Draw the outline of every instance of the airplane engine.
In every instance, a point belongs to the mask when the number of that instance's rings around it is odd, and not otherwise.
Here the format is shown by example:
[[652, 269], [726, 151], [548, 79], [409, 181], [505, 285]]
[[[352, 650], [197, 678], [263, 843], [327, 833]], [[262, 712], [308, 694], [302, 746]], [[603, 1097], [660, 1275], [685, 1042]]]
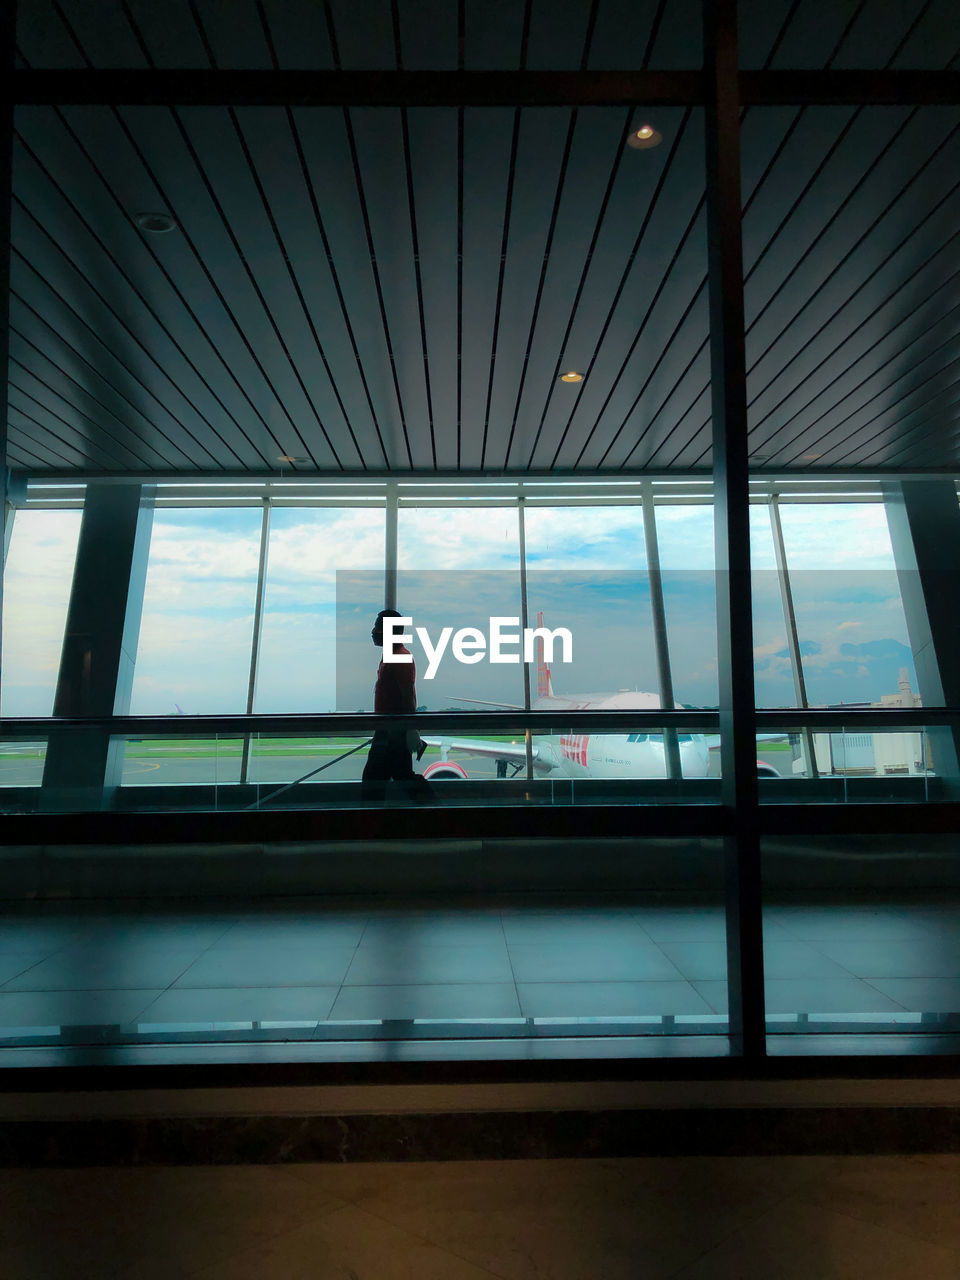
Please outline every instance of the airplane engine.
[[467, 772], [459, 762], [448, 760], [439, 760], [432, 763], [423, 770], [422, 776], [429, 781], [464, 780], [468, 778]]
[[757, 774], [758, 778], [778, 778], [782, 776], [773, 766], [766, 762], [758, 759], [757, 764]]

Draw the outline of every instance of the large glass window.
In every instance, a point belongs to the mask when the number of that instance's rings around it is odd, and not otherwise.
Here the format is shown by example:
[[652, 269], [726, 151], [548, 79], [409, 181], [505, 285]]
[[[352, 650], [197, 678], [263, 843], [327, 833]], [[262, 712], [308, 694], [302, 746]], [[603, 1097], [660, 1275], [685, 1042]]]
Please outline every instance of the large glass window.
[[[339, 570], [384, 570], [384, 510], [275, 508], [271, 513], [258, 672], [254, 710], [263, 713], [325, 712], [336, 709], [336, 609], [337, 605], [336, 574]], [[382, 605], [372, 600], [369, 607], [375, 614]]]
[[[434, 639], [445, 628], [475, 628], [487, 636], [492, 617], [520, 617], [519, 530], [516, 505], [492, 507], [479, 503], [469, 506], [420, 508], [401, 505], [398, 515], [398, 608]], [[428, 681], [428, 656], [418, 643], [414, 643], [418, 706], [426, 710], [463, 709], [463, 700], [518, 707], [523, 705], [522, 666], [507, 664], [448, 662]]]
[[713, 505], [657, 505], [656, 517], [669, 648], [675, 701], [679, 705], [715, 707], [718, 702], [714, 521]]
[[529, 609], [532, 621], [543, 611], [545, 626], [568, 626], [575, 637], [573, 662], [562, 669], [555, 666], [552, 672], [553, 692], [564, 695], [613, 693], [628, 690], [659, 695], [645, 551], [642, 507], [635, 505], [528, 507], [525, 512], [525, 537]]
[[880, 503], [799, 503], [781, 505], [780, 514], [797, 623], [800, 652], [809, 705], [877, 704], [906, 692], [905, 681], [916, 691], [916, 678], [884, 508]]
[[40, 510], [21, 510], [16, 513], [4, 571], [2, 652], [3, 656], [2, 709], [6, 716], [47, 716], [52, 714], [65, 624], [75, 562], [82, 512], [75, 510]]
[[261, 526], [260, 508], [158, 509], [154, 517], [130, 714], [141, 715], [242, 713], [246, 711]]

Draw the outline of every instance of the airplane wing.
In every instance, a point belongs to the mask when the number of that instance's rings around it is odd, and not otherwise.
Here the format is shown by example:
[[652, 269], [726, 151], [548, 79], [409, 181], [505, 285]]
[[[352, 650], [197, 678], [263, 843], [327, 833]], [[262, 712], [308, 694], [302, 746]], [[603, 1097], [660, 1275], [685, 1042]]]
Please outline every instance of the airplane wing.
[[[526, 746], [524, 742], [514, 743], [498, 742], [486, 740], [422, 736], [422, 740], [429, 746], [440, 748], [441, 758], [446, 759], [448, 753], [452, 750], [483, 757], [502, 759], [520, 765], [526, 765]], [[541, 746], [535, 744], [532, 748], [533, 767], [542, 772], [548, 772], [555, 767], [554, 763], [545, 758]]]

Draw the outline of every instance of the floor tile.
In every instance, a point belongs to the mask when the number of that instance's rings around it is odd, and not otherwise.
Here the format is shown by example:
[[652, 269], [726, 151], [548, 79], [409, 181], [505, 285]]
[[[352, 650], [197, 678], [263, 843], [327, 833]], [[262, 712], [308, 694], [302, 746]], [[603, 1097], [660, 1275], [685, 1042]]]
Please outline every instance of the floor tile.
[[782, 1197], [798, 1181], [795, 1169], [785, 1181], [766, 1168], [746, 1177], [731, 1176], [729, 1161], [695, 1166], [669, 1160], [523, 1160], [500, 1162], [459, 1162], [406, 1166], [300, 1167], [297, 1172], [329, 1194], [338, 1195], [377, 1216], [402, 1225], [509, 1280], [629, 1280], [666, 1278]]
[[521, 1014], [515, 988], [512, 984], [469, 983], [465, 984], [395, 985], [343, 987], [329, 1015], [330, 1020], [435, 1018], [450, 1019], [520, 1018]]
[[[242, 1250], [266, 1245], [281, 1232], [292, 1230], [341, 1206], [332, 1196], [291, 1177], [282, 1169], [258, 1166], [143, 1168], [80, 1170], [17, 1170], [18, 1186], [4, 1187], [7, 1212], [18, 1217], [26, 1213], [34, 1229], [29, 1238], [19, 1239], [3, 1280], [61, 1280], [65, 1277], [159, 1280], [163, 1276], [191, 1275]], [[44, 1212], [31, 1214], [27, 1201], [31, 1196], [45, 1204]], [[71, 1173], [72, 1179], [50, 1179], [52, 1173]]]
[[926, 1280], [955, 1280], [960, 1271], [960, 1254], [892, 1231], [801, 1203], [796, 1197], [790, 1197], [749, 1225], [742, 1228], [691, 1265], [677, 1272], [674, 1280], [813, 1280], [915, 1280], [920, 1275]]
[[511, 944], [509, 948], [511, 962], [518, 982], [563, 981], [680, 980], [683, 975], [654, 944], [641, 939], [629, 945], [608, 946], [601, 939], [591, 945], [572, 940], [566, 945]]
[[704, 906], [687, 908], [675, 907], [658, 908], [648, 907], [634, 912], [634, 918], [654, 941], [713, 942], [724, 942], [726, 934], [725, 915], [722, 906], [710, 907]]
[[341, 982], [355, 953], [353, 947], [313, 948], [298, 947], [283, 949], [258, 946], [240, 950], [208, 950], [179, 977], [175, 985], [179, 987], [240, 987], [328, 985]]
[[829, 941], [819, 944], [824, 954], [835, 960], [857, 976], [867, 978], [960, 977], [960, 943], [954, 938], [929, 936], [908, 940], [862, 941]]
[[889, 941], [928, 937], [932, 928], [929, 917], [924, 910], [911, 910], [909, 905], [870, 905], [852, 902], [828, 906], [812, 904], [787, 906], [770, 904], [764, 907], [764, 920], [777, 924], [792, 936], [812, 942], [828, 941], [845, 942]]
[[[797, 980], [779, 979], [765, 982], [766, 1009], [768, 1014], [825, 1013], [878, 1013], [902, 1011], [902, 1006], [867, 983], [854, 978]], [[694, 980], [693, 986], [713, 1008], [722, 1009], [726, 1007], [726, 982]]]
[[60, 951], [4, 984], [3, 992], [20, 991], [107, 989], [136, 989], [169, 986], [197, 960], [197, 950], [157, 948], [142, 945], [94, 946], [83, 944]]
[[567, 910], [562, 912], [514, 913], [503, 912], [503, 931], [509, 945], [563, 945], [572, 940], [584, 944], [618, 946], [646, 940], [642, 931], [631, 915], [623, 912], [611, 912], [604, 914]]
[[363, 934], [362, 945], [429, 947], [438, 946], [503, 946], [504, 935], [498, 912], [478, 914], [465, 913], [451, 914], [438, 911], [434, 914], [416, 913], [409, 915], [382, 915], [370, 917]]
[[123, 1025], [132, 1021], [139, 1012], [162, 993], [159, 989], [147, 990], [106, 990], [40, 991], [0, 993], [0, 1027], [7, 1028], [50, 1026], [70, 1026]]
[[627, 1016], [711, 1013], [711, 1008], [689, 983], [672, 981], [650, 982], [625, 982], [608, 983], [568, 983], [562, 982], [518, 983], [518, 992], [522, 1011], [525, 1017], [556, 1017]]
[[196, 1273], [197, 1280], [263, 1280], [267, 1277], [282, 1277], [286, 1280], [357, 1280], [375, 1277], [379, 1280], [490, 1280], [490, 1273], [398, 1225], [391, 1224], [352, 1205], [331, 1210], [309, 1223], [279, 1236], [262, 1248], [244, 1252]]
[[19, 976], [49, 957], [49, 951], [27, 951], [21, 952], [8, 951], [0, 953], [0, 984], [6, 983]]
[[301, 918], [279, 915], [254, 916], [241, 919], [220, 935], [213, 944], [212, 949], [217, 951], [272, 947], [291, 949], [302, 947], [353, 947], [359, 943], [366, 924], [366, 918], [362, 916], [341, 917], [334, 914], [320, 914], [308, 912]]
[[839, 1162], [820, 1178], [806, 1184], [797, 1196], [803, 1203], [832, 1211], [960, 1252], [960, 1172], [935, 1167], [920, 1160], [904, 1156], [854, 1157]]
[[139, 1023], [192, 1023], [268, 1021], [318, 1021], [327, 1017], [340, 987], [332, 985], [312, 987], [230, 988], [211, 989], [175, 987], [165, 992], [138, 1016]]
[[960, 1014], [960, 978], [875, 978], [870, 980], [870, 985], [908, 1010], [921, 1013], [943, 1013]]
[[505, 943], [494, 946], [431, 946], [419, 948], [413, 943], [408, 944], [395, 941], [381, 943], [364, 941], [356, 951], [344, 980], [346, 986], [379, 984], [386, 980], [391, 983], [418, 985], [426, 983], [513, 982], [513, 974]]

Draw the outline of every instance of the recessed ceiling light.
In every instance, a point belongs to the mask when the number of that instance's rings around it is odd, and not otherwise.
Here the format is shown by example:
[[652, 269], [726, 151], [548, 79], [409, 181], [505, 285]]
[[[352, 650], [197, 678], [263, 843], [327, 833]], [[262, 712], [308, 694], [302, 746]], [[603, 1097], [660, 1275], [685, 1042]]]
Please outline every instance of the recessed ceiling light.
[[814, 461], [819, 459], [822, 455], [818, 452], [810, 452], [802, 455], [802, 460], [807, 461]]
[[295, 463], [302, 460], [290, 455], [279, 455], [277, 461], [281, 463]]
[[626, 143], [634, 149], [647, 149], [657, 146], [662, 140], [662, 134], [648, 123], [644, 123], [629, 133]]
[[583, 380], [583, 376], [581, 373], [574, 371], [569, 371], [559, 376], [560, 380], [566, 383], [578, 383]]
[[139, 212], [134, 215], [134, 220], [139, 229], [150, 234], [164, 234], [178, 228], [175, 219], [167, 212]]

